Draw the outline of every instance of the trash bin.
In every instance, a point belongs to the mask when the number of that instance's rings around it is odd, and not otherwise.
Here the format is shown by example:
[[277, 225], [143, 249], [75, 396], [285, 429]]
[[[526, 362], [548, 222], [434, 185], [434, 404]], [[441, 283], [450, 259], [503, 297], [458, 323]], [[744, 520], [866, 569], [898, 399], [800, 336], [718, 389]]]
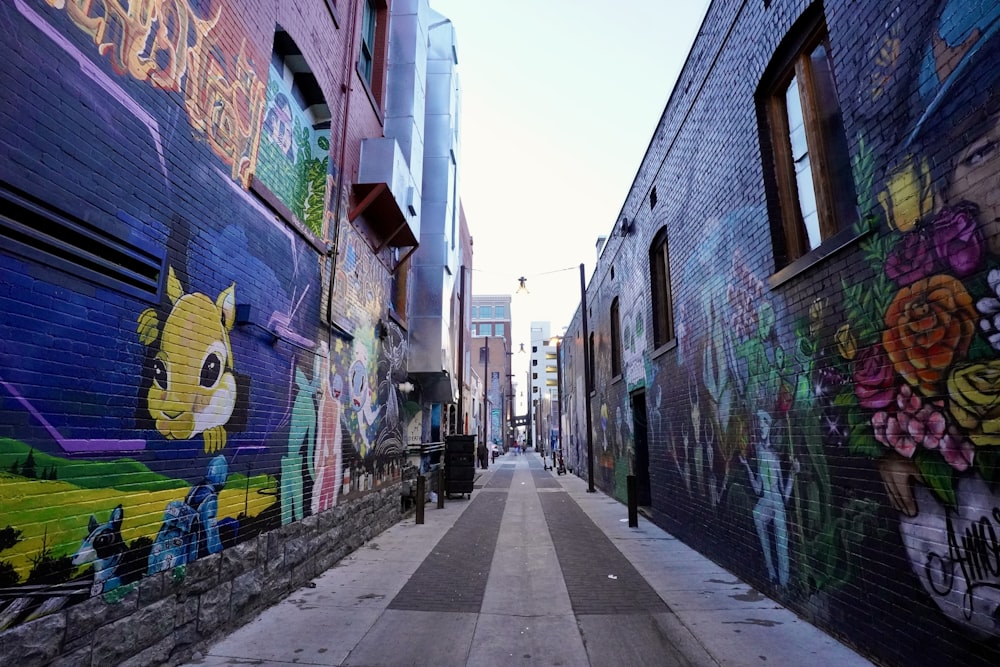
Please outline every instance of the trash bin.
[[454, 494], [464, 494], [471, 497], [474, 485], [477, 436], [473, 435], [455, 435], [445, 437], [445, 487], [446, 497], [450, 498]]

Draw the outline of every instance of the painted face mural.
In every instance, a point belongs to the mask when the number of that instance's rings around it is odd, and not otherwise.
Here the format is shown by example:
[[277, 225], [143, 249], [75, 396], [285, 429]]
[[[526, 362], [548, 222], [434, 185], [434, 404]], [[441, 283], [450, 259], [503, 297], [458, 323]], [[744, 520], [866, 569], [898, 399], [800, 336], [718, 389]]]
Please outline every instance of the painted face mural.
[[170, 440], [185, 440], [204, 433], [204, 450], [209, 453], [222, 449], [226, 443], [225, 426], [232, 414], [236, 403], [236, 388], [229, 335], [235, 320], [235, 284], [221, 292], [215, 301], [200, 293], [185, 294], [171, 266], [167, 283], [167, 295], [173, 306], [161, 329], [156, 313], [153, 309], [144, 310], [138, 321], [138, 333], [143, 344], [149, 346], [158, 342], [159, 346], [151, 362], [151, 383], [145, 391], [149, 414], [155, 421], [156, 429]]
[[995, 492], [1000, 460], [1000, 365], [1000, 292], [1000, 175], [997, 83], [1000, 79], [1000, 6], [974, 10], [969, 2], [954, 0], [944, 3], [927, 46], [917, 82], [922, 106], [902, 156], [887, 176], [877, 197], [892, 233], [861, 243], [876, 276], [873, 282], [846, 286], [844, 296], [846, 319], [836, 335], [844, 372], [854, 382], [843, 384], [837, 403], [850, 408], [850, 450], [876, 458], [888, 499], [900, 516], [899, 530], [913, 571], [932, 600], [948, 618], [978, 637], [999, 636], [1000, 574], [996, 529], [1000, 508]]

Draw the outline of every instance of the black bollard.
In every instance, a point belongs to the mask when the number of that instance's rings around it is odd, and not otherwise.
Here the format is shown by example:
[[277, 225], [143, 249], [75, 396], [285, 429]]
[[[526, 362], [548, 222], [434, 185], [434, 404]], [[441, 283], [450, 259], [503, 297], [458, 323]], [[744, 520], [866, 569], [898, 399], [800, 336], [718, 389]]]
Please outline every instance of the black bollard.
[[426, 500], [425, 491], [425, 479], [423, 474], [419, 474], [417, 478], [416, 491], [416, 509], [415, 516], [416, 524], [419, 525], [424, 524], [424, 505]]
[[627, 475], [627, 492], [628, 514], [628, 527], [638, 527], [637, 491], [635, 475]]
[[444, 502], [445, 490], [445, 474], [444, 467], [442, 464], [438, 469], [438, 481], [437, 485], [438, 489], [438, 496], [437, 509], [443, 509], [445, 504]]

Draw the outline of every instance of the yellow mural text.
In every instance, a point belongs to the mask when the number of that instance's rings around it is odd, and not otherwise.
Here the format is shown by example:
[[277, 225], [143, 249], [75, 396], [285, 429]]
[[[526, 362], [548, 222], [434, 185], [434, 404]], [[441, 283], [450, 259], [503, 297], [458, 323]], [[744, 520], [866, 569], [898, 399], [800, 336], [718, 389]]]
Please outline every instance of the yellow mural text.
[[46, 0], [50, 6], [65, 10], [72, 22], [91, 37], [100, 54], [108, 59], [116, 73], [149, 83], [159, 89], [183, 92], [186, 111], [193, 128], [202, 135], [214, 153], [230, 167], [231, 176], [247, 186], [252, 175], [266, 95], [266, 86], [256, 72], [244, 38], [238, 48], [225, 48], [223, 32], [219, 25], [222, 9], [207, 19], [200, 18], [183, 0], [106, 0], [99, 4], [91, 0]]

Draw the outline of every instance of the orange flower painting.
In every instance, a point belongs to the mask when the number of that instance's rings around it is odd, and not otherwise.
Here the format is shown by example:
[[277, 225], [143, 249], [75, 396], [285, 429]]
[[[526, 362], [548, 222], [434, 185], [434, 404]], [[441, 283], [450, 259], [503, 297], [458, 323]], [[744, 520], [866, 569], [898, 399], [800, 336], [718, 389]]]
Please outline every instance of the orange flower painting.
[[883, 345], [897, 373], [926, 397], [939, 394], [950, 367], [965, 356], [973, 336], [977, 317], [972, 298], [961, 283], [951, 276], [939, 274], [918, 281], [898, 291], [885, 315], [886, 328], [882, 337]]

